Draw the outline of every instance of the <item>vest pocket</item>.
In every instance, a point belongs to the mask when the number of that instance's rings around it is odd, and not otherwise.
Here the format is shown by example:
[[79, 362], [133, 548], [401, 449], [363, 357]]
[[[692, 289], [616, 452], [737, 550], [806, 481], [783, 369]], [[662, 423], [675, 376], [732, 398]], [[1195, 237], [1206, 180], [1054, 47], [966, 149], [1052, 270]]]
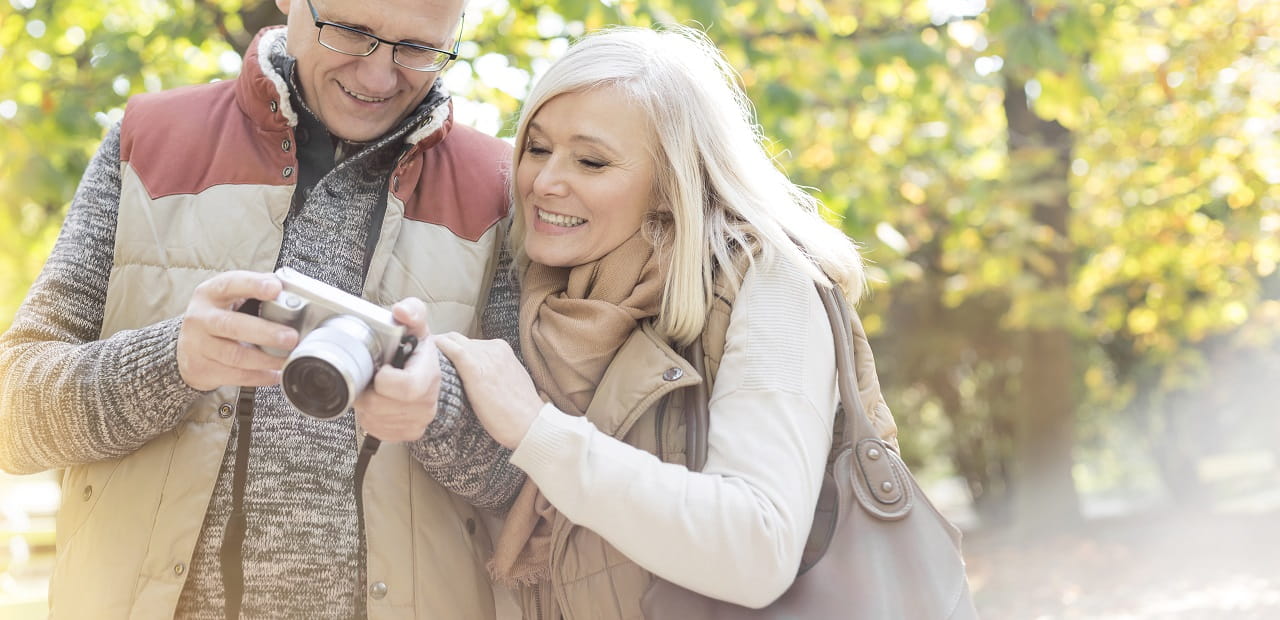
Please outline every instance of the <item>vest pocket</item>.
[[120, 462], [118, 458], [85, 465], [74, 466], [64, 471], [61, 487], [61, 500], [56, 519], [57, 543], [59, 547], [64, 547], [73, 540], [96, 506]]

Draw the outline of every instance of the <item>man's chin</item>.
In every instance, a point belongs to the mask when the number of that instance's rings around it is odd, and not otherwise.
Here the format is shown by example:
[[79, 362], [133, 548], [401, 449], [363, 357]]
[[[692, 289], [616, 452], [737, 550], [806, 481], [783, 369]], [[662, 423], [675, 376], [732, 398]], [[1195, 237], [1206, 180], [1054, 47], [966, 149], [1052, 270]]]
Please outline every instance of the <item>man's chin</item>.
[[330, 127], [329, 130], [332, 135], [337, 138], [349, 142], [358, 143], [371, 142], [383, 136], [386, 132], [390, 130], [390, 125], [384, 127], [374, 126], [363, 123], [352, 123], [336, 127]]

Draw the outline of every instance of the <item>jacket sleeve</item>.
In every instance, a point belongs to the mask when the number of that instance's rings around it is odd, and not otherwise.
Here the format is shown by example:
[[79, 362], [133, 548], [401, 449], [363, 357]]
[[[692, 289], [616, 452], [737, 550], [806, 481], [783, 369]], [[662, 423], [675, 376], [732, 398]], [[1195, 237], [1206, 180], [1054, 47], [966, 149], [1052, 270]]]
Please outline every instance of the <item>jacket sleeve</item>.
[[601, 432], [586, 418], [568, 415], [546, 404], [513, 454], [512, 461], [525, 470], [545, 496], [569, 521], [593, 530], [630, 559], [660, 577], [699, 593], [745, 606], [760, 607], [778, 598], [794, 580], [812, 521], [832, 439], [832, 426], [838, 401], [833, 340], [824, 309], [811, 280], [796, 267], [777, 261], [777, 267], [759, 264], [748, 271], [730, 316], [725, 349], [710, 397], [707, 459], [701, 473], [667, 462]]
[[[511, 451], [502, 446], [487, 433], [471, 409], [463, 390], [461, 378], [447, 356], [439, 354], [442, 379], [436, 417], [428, 427], [425, 437], [410, 445], [410, 451], [436, 480], [477, 507], [505, 512], [514, 500], [525, 480], [524, 472], [509, 462]], [[504, 338], [519, 355], [516, 315], [518, 311], [518, 292], [510, 267], [510, 258], [505, 249], [505, 240], [499, 240], [503, 245], [485, 309], [482, 314], [481, 329], [483, 338]]]
[[122, 331], [105, 340], [99, 340], [114, 251], [115, 230], [121, 186], [120, 129], [118, 124], [106, 136], [83, 176], [51, 254], [8, 329], [0, 339], [0, 469], [14, 473], [28, 473], [122, 456], [133, 452], [154, 437], [176, 426], [189, 403], [199, 394], [183, 383], [177, 368], [175, 347], [180, 317], [136, 330]]

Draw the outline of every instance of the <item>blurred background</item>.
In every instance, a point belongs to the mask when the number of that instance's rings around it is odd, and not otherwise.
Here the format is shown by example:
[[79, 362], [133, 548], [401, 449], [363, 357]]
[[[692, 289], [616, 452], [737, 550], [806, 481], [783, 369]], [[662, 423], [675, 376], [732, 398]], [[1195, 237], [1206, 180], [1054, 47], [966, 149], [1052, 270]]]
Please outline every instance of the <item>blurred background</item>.
[[[1271, 0], [797, 0], [721, 2], [710, 0], [472, 0], [459, 59], [443, 78], [456, 95], [458, 120], [506, 138], [529, 84], [580, 33], [606, 25], [676, 22], [704, 27], [737, 67], [780, 167], [823, 199], [831, 220], [863, 245], [874, 291], [861, 307], [905, 453], [935, 502], [965, 530], [970, 579], [985, 618], [1280, 618], [1280, 253], [1280, 4]], [[8, 0], [0, 9], [0, 329], [7, 326], [52, 245], [83, 168], [131, 94], [235, 76], [252, 33], [283, 18], [268, 0]], [[0, 617], [42, 617], [59, 493], [54, 473], [0, 477]]]

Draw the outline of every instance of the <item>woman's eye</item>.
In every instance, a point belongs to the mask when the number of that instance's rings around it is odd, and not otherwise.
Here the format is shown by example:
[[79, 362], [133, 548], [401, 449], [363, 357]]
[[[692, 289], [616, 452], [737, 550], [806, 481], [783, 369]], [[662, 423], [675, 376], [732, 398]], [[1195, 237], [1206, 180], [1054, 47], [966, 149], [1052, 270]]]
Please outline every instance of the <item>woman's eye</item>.
[[579, 161], [581, 165], [591, 169], [600, 169], [605, 167], [609, 164], [606, 162], [590, 159], [580, 159]]
[[531, 144], [527, 145], [525, 151], [530, 154], [539, 155], [543, 155], [549, 153], [549, 150], [543, 147], [538, 145]]

